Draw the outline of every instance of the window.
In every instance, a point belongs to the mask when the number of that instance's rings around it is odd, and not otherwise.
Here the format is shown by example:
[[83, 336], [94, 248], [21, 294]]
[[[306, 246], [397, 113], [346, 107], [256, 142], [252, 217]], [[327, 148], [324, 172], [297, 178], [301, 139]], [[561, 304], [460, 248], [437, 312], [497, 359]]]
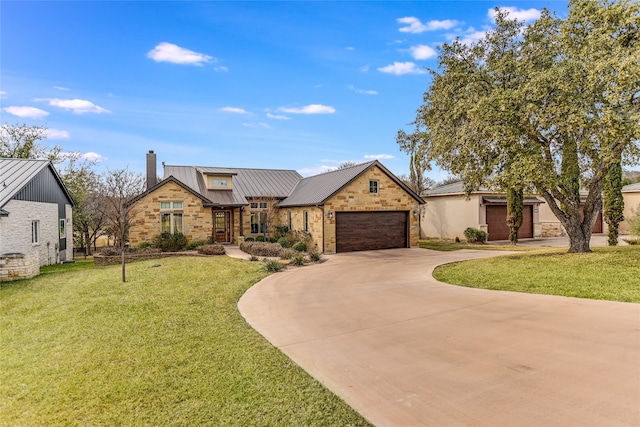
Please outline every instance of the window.
[[379, 190], [378, 185], [378, 181], [374, 180], [370, 180], [369, 184], [370, 186], [370, 194], [378, 194]]
[[288, 224], [288, 229], [291, 230], [292, 230], [292, 214], [290, 210], [289, 209], [287, 214]]
[[309, 232], [308, 213], [308, 211], [304, 211], [303, 214], [303, 228], [305, 232]]
[[215, 187], [228, 187], [228, 180], [226, 179], [212, 179], [212, 186]]
[[183, 207], [183, 202], [161, 202], [160, 210], [171, 210], [174, 212], [169, 212], [161, 213], [160, 217], [161, 219], [161, 233], [165, 233], [176, 234], [183, 233], [183, 215], [182, 211]]
[[253, 209], [267, 209], [268, 207], [268, 203], [266, 202], [259, 202], [261, 203], [255, 202], [251, 202], [250, 204], [250, 208]]
[[38, 244], [39, 242], [39, 221], [32, 221], [32, 228], [31, 226], [32, 234], [32, 244]]
[[179, 210], [183, 209], [183, 203], [181, 202], [161, 202], [161, 210]]
[[268, 218], [266, 212], [252, 212], [251, 215], [250, 225], [251, 227], [251, 234], [264, 234], [267, 232]]
[[59, 228], [60, 236], [58, 236], [62, 239], [66, 237], [65, 230], [65, 226], [66, 222], [65, 219], [60, 219], [59, 222]]
[[250, 208], [253, 209], [257, 209], [258, 207], [258, 203], [254, 202], [250, 203]]
[[268, 206], [269, 205], [265, 202], [261, 202], [259, 205], [261, 209], [266, 209]]

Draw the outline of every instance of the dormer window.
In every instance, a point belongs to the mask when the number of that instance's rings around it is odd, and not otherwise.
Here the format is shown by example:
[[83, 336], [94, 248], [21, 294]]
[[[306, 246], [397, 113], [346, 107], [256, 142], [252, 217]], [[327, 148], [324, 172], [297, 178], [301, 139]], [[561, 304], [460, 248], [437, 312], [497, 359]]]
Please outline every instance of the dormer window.
[[213, 179], [212, 180], [212, 187], [217, 187], [228, 188], [228, 179], [223, 179], [215, 178]]

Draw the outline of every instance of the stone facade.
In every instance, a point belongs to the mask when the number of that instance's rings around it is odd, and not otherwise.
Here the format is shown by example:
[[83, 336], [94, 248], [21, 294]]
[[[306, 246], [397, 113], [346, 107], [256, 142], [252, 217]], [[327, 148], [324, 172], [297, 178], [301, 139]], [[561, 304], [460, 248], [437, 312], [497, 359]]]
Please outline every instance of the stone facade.
[[[33, 252], [37, 253], [40, 266], [54, 264], [73, 257], [73, 245], [70, 206], [67, 211], [69, 218], [65, 231], [67, 238], [67, 248], [61, 256], [59, 249], [59, 232], [58, 205], [54, 203], [49, 203], [15, 200], [11, 200], [5, 205], [4, 209], [10, 212], [9, 216], [0, 217], [0, 254], [13, 253], [29, 254]], [[35, 220], [38, 224], [38, 243], [32, 243], [32, 224]]]
[[542, 238], [549, 237], [559, 237], [567, 235], [564, 229], [560, 222], [550, 222], [546, 223], [541, 223], [542, 231]]
[[[152, 192], [143, 196], [135, 205], [133, 209], [133, 220], [129, 235], [129, 242], [133, 246], [143, 242], [151, 242], [161, 234], [161, 213], [183, 213], [183, 232], [189, 241], [198, 240], [207, 240], [212, 234], [213, 225], [212, 209], [208, 207], [203, 207], [201, 199], [174, 182], [168, 182]], [[182, 202], [182, 209], [176, 210], [161, 210], [161, 202]]]
[[7, 281], [25, 279], [31, 278], [39, 274], [39, 256], [37, 252], [32, 252], [28, 254], [22, 254], [0, 255], [0, 282]]

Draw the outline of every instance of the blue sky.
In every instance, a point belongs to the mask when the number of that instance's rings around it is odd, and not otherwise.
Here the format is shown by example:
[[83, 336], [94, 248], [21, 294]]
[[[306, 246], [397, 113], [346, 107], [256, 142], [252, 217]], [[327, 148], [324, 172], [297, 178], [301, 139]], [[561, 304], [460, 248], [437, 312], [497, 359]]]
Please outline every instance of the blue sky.
[[[408, 174], [408, 157], [399, 151], [394, 137], [399, 128], [408, 130], [431, 79], [425, 68], [437, 68], [437, 46], [458, 37], [471, 42], [492, 26], [491, 11], [495, 6], [507, 8], [520, 19], [533, 20], [544, 6], [566, 17], [566, 2], [507, 1], [503, 2], [468, 1], [374, 2], [57, 2], [1, 1], [0, 6], [0, 123], [48, 126], [50, 144], [100, 160], [99, 170], [125, 168], [143, 173], [147, 150], [155, 150], [161, 163], [184, 165], [294, 169], [306, 176], [329, 170], [346, 161], [360, 162], [377, 158], [395, 174]], [[436, 169], [428, 174], [437, 181], [448, 174]]]

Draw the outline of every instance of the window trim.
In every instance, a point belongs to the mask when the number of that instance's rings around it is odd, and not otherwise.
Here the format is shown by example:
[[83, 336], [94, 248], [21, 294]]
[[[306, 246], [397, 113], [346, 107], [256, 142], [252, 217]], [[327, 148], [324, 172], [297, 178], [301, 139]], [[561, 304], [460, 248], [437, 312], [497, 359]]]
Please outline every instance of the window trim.
[[[380, 189], [379, 186], [379, 181], [377, 180], [370, 180], [369, 183], [369, 193], [372, 194], [379, 194]], [[375, 191], [372, 191], [372, 190], [375, 185]]]
[[59, 238], [62, 239], [66, 238], [66, 221], [64, 218], [59, 220]]
[[40, 221], [38, 220], [32, 220], [31, 224], [32, 244], [36, 245], [40, 244], [40, 229], [39, 225]]
[[[183, 210], [184, 209], [184, 205], [183, 201], [160, 201], [160, 210], [163, 211]], [[163, 207], [163, 204], [165, 204], [168, 203], [170, 207]]]

